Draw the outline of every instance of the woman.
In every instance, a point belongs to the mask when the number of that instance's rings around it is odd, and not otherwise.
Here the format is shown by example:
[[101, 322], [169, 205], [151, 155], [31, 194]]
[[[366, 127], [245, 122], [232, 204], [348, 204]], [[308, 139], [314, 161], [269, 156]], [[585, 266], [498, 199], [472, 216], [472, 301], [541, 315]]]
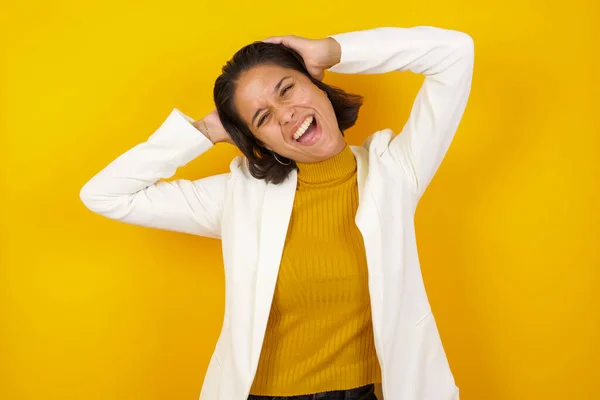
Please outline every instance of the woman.
[[[459, 400], [459, 391], [452, 376], [422, 281], [415, 239], [413, 218], [416, 206], [444, 157], [462, 117], [470, 91], [473, 66], [473, 41], [466, 33], [431, 27], [383, 28], [344, 33], [316, 41], [295, 36], [274, 37], [244, 47], [226, 64], [214, 87], [216, 110], [196, 122], [175, 108], [153, 135], [113, 161], [82, 187], [81, 198], [89, 209], [106, 217], [133, 224], [222, 239], [226, 281], [225, 320], [203, 383], [200, 400], [273, 399], [316, 399]], [[343, 132], [355, 123], [362, 98], [323, 84], [324, 70], [341, 73], [383, 73], [393, 71], [410, 71], [426, 75], [408, 120], [399, 136], [387, 129], [374, 133], [360, 146], [347, 146]], [[222, 141], [235, 144], [245, 154], [231, 161], [231, 172], [196, 180], [159, 181]]]

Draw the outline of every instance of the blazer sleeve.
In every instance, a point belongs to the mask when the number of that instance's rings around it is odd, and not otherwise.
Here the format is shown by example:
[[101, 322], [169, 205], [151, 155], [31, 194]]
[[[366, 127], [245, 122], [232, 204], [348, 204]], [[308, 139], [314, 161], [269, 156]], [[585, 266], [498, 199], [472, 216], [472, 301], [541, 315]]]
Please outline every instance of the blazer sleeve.
[[384, 73], [392, 71], [407, 71], [424, 74], [425, 78], [413, 104], [410, 115], [400, 134], [395, 136], [389, 143], [388, 148], [391, 158], [398, 163], [413, 185], [418, 198], [421, 197], [440, 165], [450, 145], [466, 107], [471, 87], [474, 59], [474, 44], [472, 38], [466, 33], [434, 27], [419, 26], [407, 28], [386, 27], [345, 33], [329, 36], [341, 44], [341, 61], [328, 70], [340, 73]]
[[159, 179], [172, 177], [178, 168], [188, 163], [215, 145], [192, 125], [193, 120], [175, 108], [157, 130], [145, 141], [135, 146], [117, 158], [88, 181], [80, 191], [80, 197], [85, 206], [90, 210], [105, 217], [134, 225], [181, 232], [215, 238], [221, 238], [221, 218], [227, 183], [230, 173], [216, 175], [192, 181], [183, 179], [166, 182]]

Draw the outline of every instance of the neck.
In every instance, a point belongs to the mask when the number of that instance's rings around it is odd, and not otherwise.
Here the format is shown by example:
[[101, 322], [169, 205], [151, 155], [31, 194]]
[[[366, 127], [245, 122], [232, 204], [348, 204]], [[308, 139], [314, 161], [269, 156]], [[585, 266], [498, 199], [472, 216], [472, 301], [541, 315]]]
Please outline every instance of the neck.
[[330, 185], [334, 185], [350, 179], [356, 172], [356, 161], [350, 148], [346, 143], [340, 152], [326, 160], [314, 163], [304, 163], [296, 162], [298, 169], [298, 186], [301, 187]]

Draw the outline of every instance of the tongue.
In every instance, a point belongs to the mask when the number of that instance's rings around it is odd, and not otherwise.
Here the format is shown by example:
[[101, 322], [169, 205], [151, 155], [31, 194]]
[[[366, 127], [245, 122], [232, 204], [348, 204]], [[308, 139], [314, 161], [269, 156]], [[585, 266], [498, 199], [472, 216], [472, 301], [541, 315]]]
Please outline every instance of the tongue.
[[303, 142], [307, 141], [311, 137], [315, 130], [315, 126], [314, 119], [313, 121], [309, 126], [303, 135], [303, 136], [298, 139], [299, 142]]

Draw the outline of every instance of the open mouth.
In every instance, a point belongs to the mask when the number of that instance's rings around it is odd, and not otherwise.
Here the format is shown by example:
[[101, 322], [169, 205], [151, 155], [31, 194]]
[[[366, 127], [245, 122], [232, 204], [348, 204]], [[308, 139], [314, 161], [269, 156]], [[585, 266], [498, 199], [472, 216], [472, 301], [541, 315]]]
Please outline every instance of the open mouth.
[[305, 123], [308, 123], [308, 125], [302, 125], [298, 132], [294, 136], [294, 141], [300, 143], [307, 144], [312, 142], [316, 137], [319, 132], [317, 120], [314, 116], [310, 116]]

